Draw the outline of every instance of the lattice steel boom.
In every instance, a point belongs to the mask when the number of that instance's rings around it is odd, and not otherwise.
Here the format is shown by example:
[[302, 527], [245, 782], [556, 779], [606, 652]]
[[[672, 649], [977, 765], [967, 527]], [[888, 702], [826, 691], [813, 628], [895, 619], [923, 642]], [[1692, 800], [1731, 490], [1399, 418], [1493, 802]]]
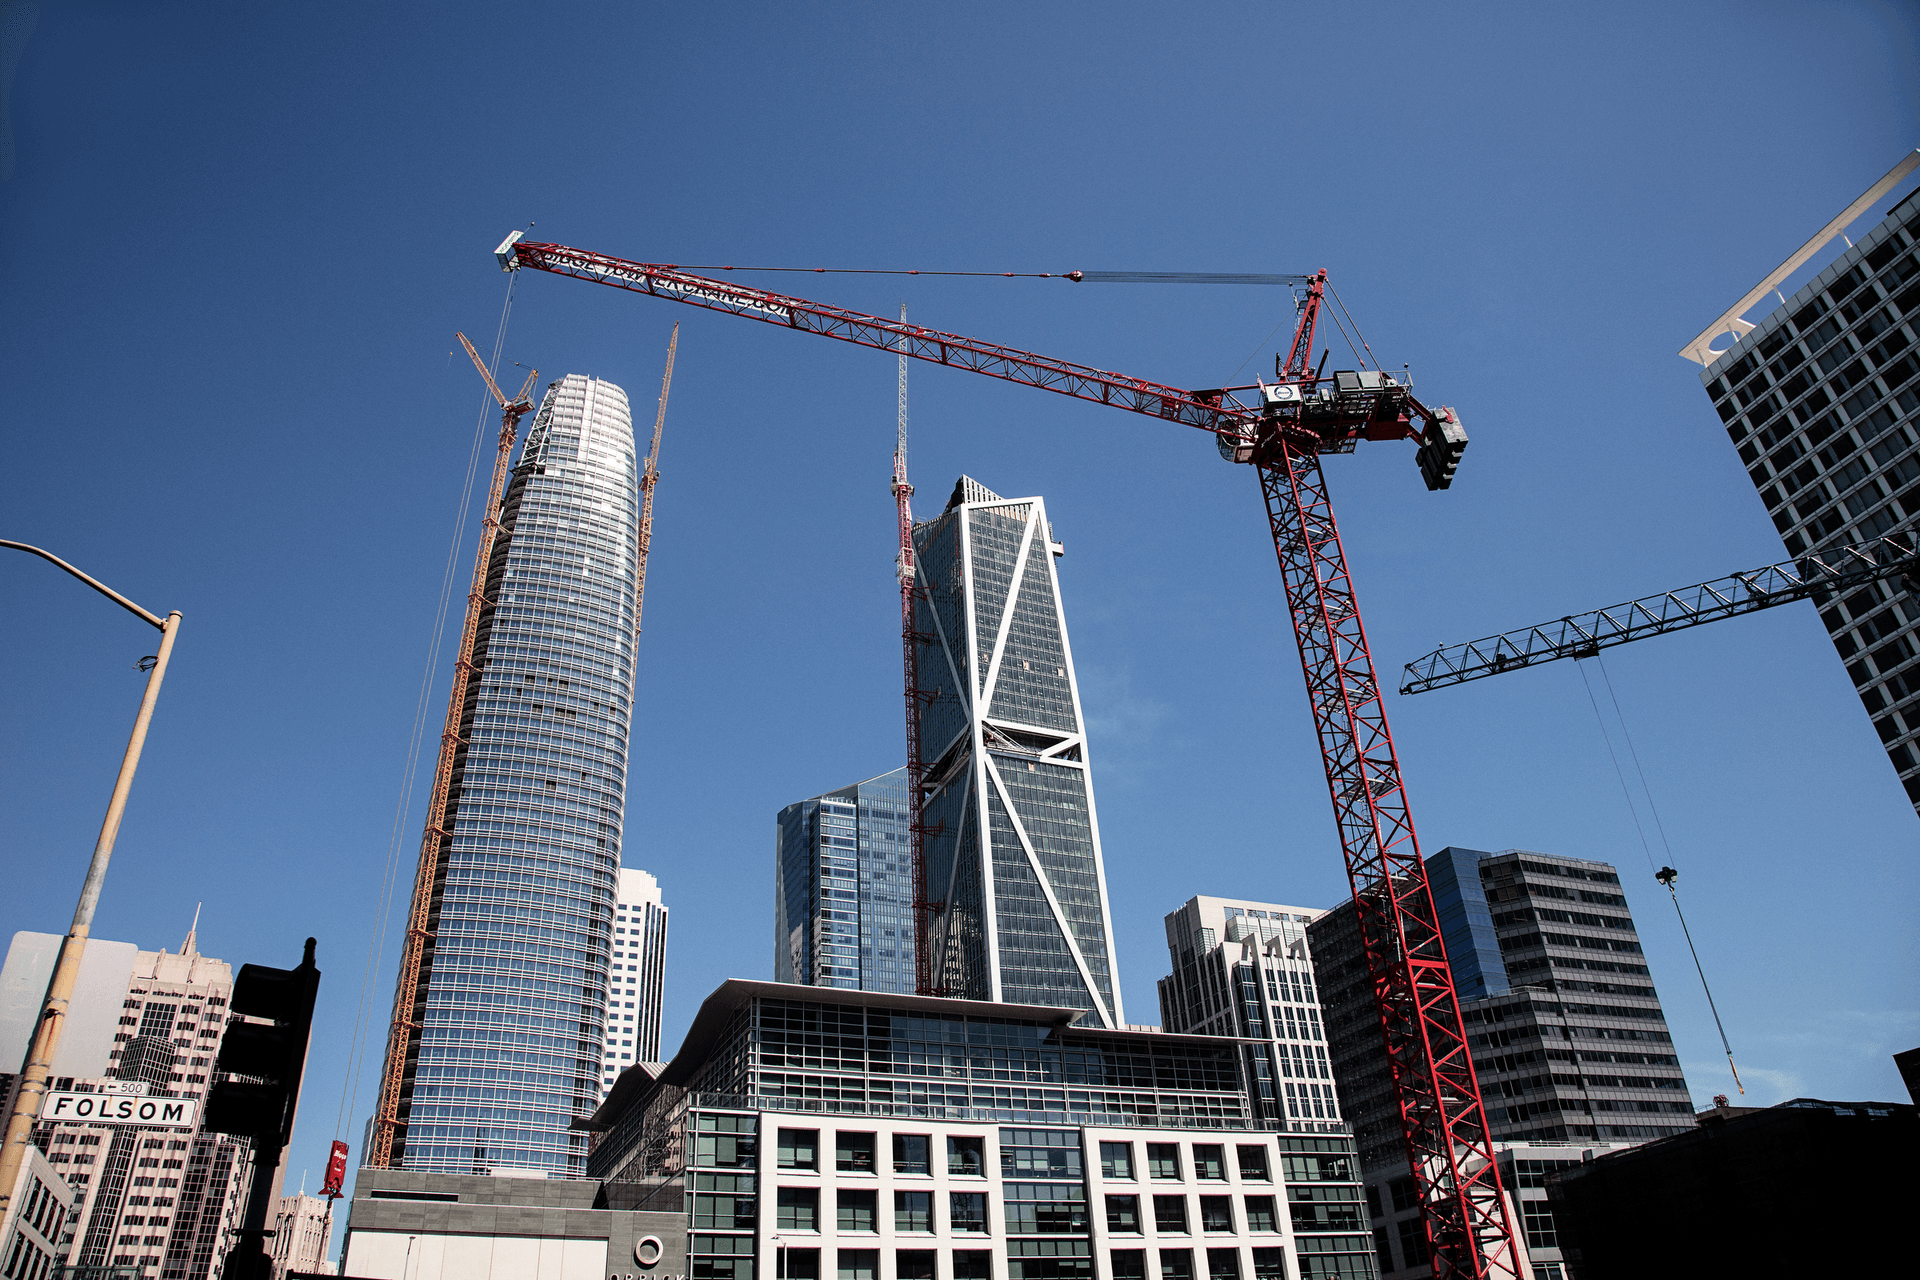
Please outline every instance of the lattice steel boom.
[[515, 232], [494, 251], [503, 270], [532, 267], [985, 374], [1213, 432], [1225, 458], [1254, 466], [1260, 476], [1354, 895], [1424, 1222], [1440, 1276], [1512, 1278], [1523, 1274], [1445, 952], [1319, 456], [1350, 451], [1359, 440], [1419, 440], [1418, 461], [1429, 488], [1447, 488], [1467, 440], [1455, 412], [1423, 406], [1404, 378], [1364, 367], [1321, 378], [1307, 363], [1326, 286], [1326, 272], [1302, 279], [1299, 322], [1288, 354], [1276, 360], [1276, 383], [1192, 391], [692, 274], [669, 265], [636, 263], [556, 245], [524, 243]]
[[531, 369], [518, 395], [509, 400], [463, 333], [458, 336], [503, 413], [496, 456], [483, 511], [482, 527], [427, 816], [411, 903], [367, 1161], [371, 1168], [390, 1168], [407, 1066], [416, 1052], [422, 1026], [415, 1009], [424, 998], [420, 973], [433, 935], [430, 926], [434, 885], [444, 875], [448, 841], [447, 814], [452, 774], [459, 746], [467, 685], [476, 668], [472, 658], [484, 603], [487, 571], [500, 526], [498, 518], [520, 419], [534, 407], [528, 397], [539, 373]]
[[1911, 526], [1869, 541], [1815, 552], [1790, 560], [1602, 609], [1443, 648], [1406, 665], [1400, 693], [1409, 695], [1561, 659], [1594, 656], [1600, 649], [1895, 577], [1920, 578], [1920, 529]]

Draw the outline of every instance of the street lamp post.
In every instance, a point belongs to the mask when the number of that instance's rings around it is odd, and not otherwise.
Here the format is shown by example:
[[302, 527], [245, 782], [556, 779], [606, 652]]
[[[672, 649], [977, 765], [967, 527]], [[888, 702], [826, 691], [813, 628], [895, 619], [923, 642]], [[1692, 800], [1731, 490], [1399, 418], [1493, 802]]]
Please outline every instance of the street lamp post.
[[41, 556], [161, 631], [158, 653], [153, 656], [143, 697], [118, 773], [69, 932], [63, 942], [6, 1121], [4, 1145], [0, 1147], [0, 1216], [6, 1212], [39, 1115], [105, 876], [153, 711], [183, 615], [177, 610], [162, 619], [45, 550], [19, 542], [0, 540], [0, 546]]

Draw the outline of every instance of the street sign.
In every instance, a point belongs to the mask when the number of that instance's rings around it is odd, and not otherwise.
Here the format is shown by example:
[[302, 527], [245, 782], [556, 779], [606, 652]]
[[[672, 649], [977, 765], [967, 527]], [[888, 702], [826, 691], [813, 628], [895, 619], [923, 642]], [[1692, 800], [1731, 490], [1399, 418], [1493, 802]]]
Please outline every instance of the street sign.
[[187, 1129], [197, 1128], [198, 1102], [190, 1098], [143, 1097], [114, 1094], [68, 1092], [58, 1091], [47, 1093], [40, 1117], [43, 1122], [121, 1123]]

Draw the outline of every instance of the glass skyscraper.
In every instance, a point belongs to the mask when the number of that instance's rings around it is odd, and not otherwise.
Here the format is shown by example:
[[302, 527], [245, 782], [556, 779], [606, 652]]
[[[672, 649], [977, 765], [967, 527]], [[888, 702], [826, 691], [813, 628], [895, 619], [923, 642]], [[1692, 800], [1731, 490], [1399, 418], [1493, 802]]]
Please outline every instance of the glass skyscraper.
[[916, 525], [913, 534], [922, 592], [916, 607], [917, 681], [925, 702], [919, 737], [927, 796], [924, 812], [929, 897], [942, 904], [933, 933], [933, 969], [940, 991], [952, 997], [1086, 1010], [1082, 1023], [1113, 1028], [1124, 1026], [1085, 731], [1054, 562], [1065, 550], [1055, 539], [1041, 497], [1005, 499], [963, 476], [941, 516]]
[[409, 1039], [393, 1162], [406, 1169], [450, 1173], [537, 1171], [558, 1175], [585, 1173], [586, 1135], [568, 1130], [572, 1119], [592, 1113], [600, 1094], [634, 674], [638, 477], [628, 401], [619, 386], [572, 374], [549, 386], [507, 487], [487, 579], [488, 604], [481, 616], [452, 784], [445, 875], [435, 885], [416, 1006], [422, 1020]]
[[775, 973], [776, 981], [911, 995], [916, 985], [907, 769], [902, 769], [784, 807], [778, 815], [776, 844]]

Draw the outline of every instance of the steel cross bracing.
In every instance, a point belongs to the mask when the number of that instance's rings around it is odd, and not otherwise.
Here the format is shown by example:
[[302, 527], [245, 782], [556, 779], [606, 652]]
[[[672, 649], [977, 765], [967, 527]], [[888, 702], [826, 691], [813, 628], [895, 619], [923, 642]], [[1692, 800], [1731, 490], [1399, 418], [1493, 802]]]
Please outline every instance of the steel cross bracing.
[[[929, 895], [924, 816], [924, 788], [925, 766], [920, 755], [920, 718], [927, 701], [918, 686], [918, 647], [932, 640], [915, 628], [915, 595], [920, 590], [912, 538], [913, 521], [910, 500], [913, 493], [907, 470], [908, 396], [908, 353], [902, 348], [899, 359], [897, 444], [893, 462], [892, 490], [897, 502], [899, 548], [896, 565], [901, 601], [907, 765], [909, 776], [909, 829], [915, 939], [915, 991], [922, 996], [939, 993], [932, 975], [932, 925], [944, 903], [933, 901]], [[904, 326], [908, 307], [902, 302], [900, 320]]]
[[1358, 440], [1418, 439], [1429, 488], [1445, 488], [1466, 438], [1452, 409], [1429, 410], [1402, 382], [1380, 371], [1338, 372], [1325, 381], [1307, 367], [1327, 273], [1310, 277], [1293, 342], [1273, 386], [1187, 391], [954, 335], [701, 277], [665, 265], [636, 263], [551, 244], [524, 244], [514, 232], [494, 252], [504, 271], [529, 267], [644, 293], [1030, 385], [1214, 432], [1224, 456], [1258, 468], [1322, 750], [1399, 1103], [1410, 1163], [1438, 1276], [1511, 1278], [1523, 1274], [1443, 944], [1318, 454], [1350, 451]]
[[1406, 665], [1401, 694], [1414, 694], [1568, 657], [1581, 658], [1596, 655], [1599, 649], [1895, 577], [1920, 577], [1920, 528], [1912, 526], [1869, 541], [1818, 551], [1790, 560], [1598, 610], [1462, 644], [1447, 646]]
[[458, 750], [466, 744], [460, 733], [465, 712], [467, 686], [475, 673], [474, 652], [480, 616], [489, 601], [485, 594], [487, 573], [499, 529], [499, 514], [520, 419], [533, 407], [527, 395], [537, 381], [537, 370], [530, 371], [518, 395], [509, 401], [463, 333], [459, 337], [503, 413], [496, 457], [483, 512], [482, 527], [425, 826], [396, 988], [395, 1000], [367, 1158], [369, 1167], [390, 1168], [408, 1064], [417, 1054], [422, 1024], [415, 1010], [425, 996], [421, 975], [431, 938], [432, 909], [436, 887], [445, 873], [450, 835], [447, 819], [451, 781]]

